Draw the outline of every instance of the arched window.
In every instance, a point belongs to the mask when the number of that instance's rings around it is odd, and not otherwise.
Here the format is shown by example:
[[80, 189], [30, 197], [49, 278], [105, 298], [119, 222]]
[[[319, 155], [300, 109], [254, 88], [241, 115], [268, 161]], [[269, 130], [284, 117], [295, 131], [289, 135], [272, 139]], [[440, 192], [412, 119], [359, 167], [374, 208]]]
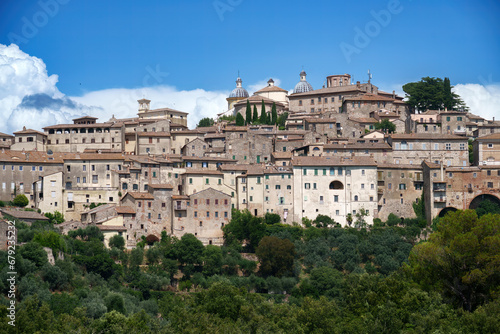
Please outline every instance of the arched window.
[[358, 195], [355, 195], [354, 197], [354, 201], [358, 201]]
[[329, 186], [329, 189], [332, 190], [339, 190], [344, 189], [344, 187], [342, 183], [343, 182], [337, 181], [332, 181]]

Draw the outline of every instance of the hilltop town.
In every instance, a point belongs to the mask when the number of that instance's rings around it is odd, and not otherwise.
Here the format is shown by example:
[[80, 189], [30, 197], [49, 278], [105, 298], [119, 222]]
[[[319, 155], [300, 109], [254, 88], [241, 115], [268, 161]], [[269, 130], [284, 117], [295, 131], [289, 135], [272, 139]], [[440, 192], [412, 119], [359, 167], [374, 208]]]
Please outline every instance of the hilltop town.
[[[168, 108], [150, 109], [151, 100], [139, 99], [137, 117], [121, 118], [117, 114], [107, 121], [89, 115], [74, 119], [72, 124], [57, 124], [44, 127], [43, 132], [24, 128], [11, 134], [0, 133], [0, 201], [7, 202], [24, 193], [29, 200], [28, 206], [43, 213], [62, 213], [66, 221], [59, 226], [66, 232], [90, 225], [97, 225], [107, 240], [114, 235], [123, 235], [127, 248], [133, 248], [142, 237], [160, 237], [162, 232], [178, 237], [190, 232], [206, 245], [223, 243], [223, 228], [231, 219], [231, 209], [248, 210], [253, 215], [278, 214], [285, 224], [301, 223], [304, 218], [314, 219], [319, 215], [327, 215], [340, 225], [372, 224], [375, 218], [386, 220], [390, 213], [402, 218], [415, 218], [413, 204], [424, 200], [427, 222], [452, 210], [475, 208], [485, 199], [500, 204], [500, 121], [488, 120], [463, 110], [430, 110], [413, 114], [406, 102], [394, 92], [384, 92], [370, 82], [352, 82], [349, 74], [327, 76], [324, 88], [312, 89], [303, 70], [293, 92], [277, 87], [273, 80], [250, 96], [239, 77], [228, 99], [228, 109], [210, 126], [188, 129], [187, 124], [188, 113]], [[393, 132], [380, 127], [390, 122]], [[243, 118], [246, 125], [235, 125], [238, 118]], [[13, 210], [2, 209], [10, 215], [17, 215]], [[263, 123], [262, 117], [273, 121]]]

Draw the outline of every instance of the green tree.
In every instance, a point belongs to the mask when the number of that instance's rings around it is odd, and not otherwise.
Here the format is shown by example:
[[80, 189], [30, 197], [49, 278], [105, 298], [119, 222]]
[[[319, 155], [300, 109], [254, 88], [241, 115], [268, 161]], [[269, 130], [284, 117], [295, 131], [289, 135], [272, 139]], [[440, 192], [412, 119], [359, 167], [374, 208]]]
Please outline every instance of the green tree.
[[117, 235], [112, 236], [109, 240], [109, 247], [115, 247], [121, 250], [123, 250], [125, 245], [125, 241], [123, 237], [122, 236], [117, 234]]
[[474, 210], [459, 211], [451, 212], [439, 220], [436, 231], [430, 236], [429, 241], [419, 244], [413, 248], [409, 258], [409, 264], [407, 268], [413, 277], [424, 289], [439, 291], [447, 298], [451, 299], [455, 305], [462, 307], [470, 312], [487, 301], [500, 289], [500, 263], [498, 256], [500, 241], [500, 215], [487, 214], [479, 218]]
[[487, 200], [483, 200], [475, 210], [479, 218], [485, 215], [490, 213], [493, 214], [500, 214], [500, 206], [496, 203], [486, 199]]
[[252, 123], [254, 124], [258, 124], [259, 120], [259, 118], [257, 108], [255, 104], [253, 110], [253, 114]]
[[45, 247], [48, 247], [55, 251], [63, 251], [67, 248], [66, 247], [63, 237], [58, 233], [54, 231], [38, 231], [34, 236], [33, 241], [36, 242]]
[[280, 127], [284, 128], [286, 123], [286, 121], [288, 117], [288, 113], [287, 112], [283, 112], [277, 119], [277, 125]]
[[41, 267], [48, 262], [47, 254], [43, 248], [39, 243], [33, 242], [29, 242], [20, 248], [19, 249], [19, 254], [25, 259], [27, 259], [36, 264], [37, 267]]
[[276, 105], [274, 101], [272, 106], [271, 113], [271, 120], [270, 124], [273, 125], [277, 124], [277, 118], [278, 118], [277, 116]]
[[453, 94], [451, 88], [450, 79], [447, 77], [445, 77], [443, 83], [443, 106], [449, 110], [453, 110]]
[[365, 217], [369, 215], [368, 214], [367, 211], [363, 208], [361, 208], [356, 214], [356, 222], [355, 226], [358, 228], [361, 228], [366, 227], [366, 222]]
[[189, 264], [196, 265], [202, 263], [202, 258], [204, 247], [201, 241], [196, 238], [193, 234], [184, 234], [176, 245], [176, 251], [178, 259], [181, 264]]
[[49, 218], [49, 223], [54, 224], [60, 224], [64, 222], [65, 221], [64, 218], [63, 214], [58, 211], [53, 212], [55, 213], [45, 213], [45, 217]]
[[197, 126], [198, 127], [209, 127], [213, 125], [214, 124], [214, 120], [212, 118], [206, 117], [201, 119], [200, 120]]
[[[452, 85], [445, 89], [445, 84], [443, 80], [439, 78], [429, 77], [424, 77], [421, 81], [408, 83], [402, 86], [406, 94], [407, 102], [412, 112], [418, 111], [423, 112], [427, 110], [433, 110], [444, 109], [445, 105], [446, 104], [451, 106], [450, 110], [467, 110], [468, 108], [460, 97], [455, 93], [451, 92]], [[450, 101], [450, 93], [451, 95], [451, 104]]]
[[14, 206], [23, 207], [27, 206], [29, 203], [29, 201], [27, 197], [23, 194], [20, 194], [16, 196], [12, 202]]
[[256, 250], [256, 254], [260, 262], [259, 273], [265, 277], [270, 276], [282, 277], [289, 273], [293, 267], [295, 252], [295, 246], [289, 239], [281, 239], [274, 236], [264, 236], [261, 240]]
[[328, 216], [319, 214], [318, 215], [314, 221], [313, 222], [316, 226], [316, 227], [320, 228], [324, 227], [326, 228], [330, 226], [335, 224], [335, 221]]
[[230, 223], [223, 227], [225, 244], [230, 246], [233, 242], [246, 243], [246, 247], [249, 252], [254, 252], [260, 241], [265, 234], [266, 228], [262, 218], [254, 216], [247, 210], [240, 211], [233, 209], [232, 212], [232, 217]]
[[269, 225], [279, 224], [281, 220], [281, 218], [279, 214], [271, 213], [267, 212], [264, 217], [265, 223]]
[[209, 276], [217, 274], [220, 274], [223, 260], [222, 251], [220, 247], [212, 245], [207, 245], [203, 252], [203, 274]]
[[246, 111], [245, 124], [248, 125], [251, 123], [252, 119], [252, 115], [251, 106], [249, 100], [247, 99]]
[[474, 158], [473, 143], [473, 139], [469, 138], [468, 141], [468, 146], [469, 158], [469, 162], [470, 164], [474, 164]]
[[260, 124], [267, 124], [267, 115], [266, 111], [265, 104], [264, 100], [262, 100], [261, 113], [260, 118], [259, 120]]
[[245, 121], [242, 115], [240, 114], [242, 113], [238, 113], [236, 116], [236, 126], [243, 126], [245, 125]]
[[375, 123], [375, 129], [380, 130], [381, 130], [385, 133], [394, 133], [396, 130], [396, 125], [389, 120], [387, 119], [385, 119], [378, 123]]

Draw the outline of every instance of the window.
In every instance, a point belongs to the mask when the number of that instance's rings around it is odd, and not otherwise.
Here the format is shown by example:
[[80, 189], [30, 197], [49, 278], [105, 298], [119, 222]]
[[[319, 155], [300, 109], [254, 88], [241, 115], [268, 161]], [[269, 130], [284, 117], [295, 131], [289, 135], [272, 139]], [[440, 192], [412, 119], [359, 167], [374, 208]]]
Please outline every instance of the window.
[[327, 175], [327, 170], [325, 169], [323, 169], [323, 174], [324, 176]]
[[287, 190], [291, 190], [291, 185], [287, 185]]
[[406, 190], [406, 184], [402, 183], [400, 184], [399, 185], [399, 190]]
[[191, 178], [189, 178], [189, 184], [192, 184], [193, 183], [193, 179]]
[[465, 150], [465, 143], [460, 143], [460, 150]]
[[152, 207], [152, 203], [150, 202], [148, 202], [148, 208], [151, 208]]
[[23, 171], [23, 166], [19, 166], [19, 171]]
[[362, 175], [365, 175], [365, 170], [360, 171], [362, 172]]
[[254, 201], [253, 200], [253, 196], [250, 196], [250, 202]]
[[303, 175], [307, 175], [307, 170], [305, 167], [303, 170]]
[[392, 188], [392, 184], [390, 183], [388, 183], [388, 189], [391, 190]]
[[354, 197], [354, 201], [358, 201], [359, 197], [358, 199], [358, 195], [355, 195]]
[[371, 189], [374, 189], [374, 184], [371, 184]]
[[487, 185], [488, 188], [493, 188], [493, 182], [488, 182]]
[[334, 202], [338, 202], [339, 200], [339, 196], [338, 195], [334, 195]]
[[92, 178], [92, 183], [98, 183], [98, 175], [93, 175]]
[[450, 143], [446, 143], [445, 146], [446, 150], [451, 150], [451, 144]]
[[280, 185], [276, 185], [275, 188], [276, 190], [280, 190], [281, 188], [281, 186]]
[[218, 212], [216, 210], [215, 214], [215, 218], [218, 218]]
[[281, 205], [285, 204], [285, 198], [283, 197], [279, 197], [279, 204]]
[[493, 144], [492, 143], [488, 143], [487, 146], [489, 148], [493, 148]]
[[197, 211], [194, 211], [194, 216], [195, 218], [198, 217]]
[[439, 147], [438, 143], [435, 143], [434, 146], [434, 150], [438, 150], [439, 148]]
[[458, 116], [460, 117], [457, 117], [457, 121], [462, 121], [462, 117]]
[[210, 213], [208, 210], [206, 213], [206, 217], [209, 218], [210, 217]]
[[317, 188], [316, 183], [313, 183], [313, 189], [316, 190]]
[[82, 180], [83, 182], [81, 183], [85, 183], [83, 184], [88, 183], [86, 181], [86, 177], [83, 177]]
[[95, 171], [95, 165], [91, 165], [91, 170], [94, 171]]
[[335, 170], [332, 166], [330, 169], [330, 175], [333, 176], [335, 175]]
[[209, 182], [209, 178], [206, 178], [206, 183], [208, 186]]
[[364, 183], [361, 184], [361, 189], [364, 189]]
[[210, 199], [206, 199], [206, 205], [210, 205]]
[[338, 171], [338, 176], [342, 176], [343, 174], [343, 172], [342, 168], [339, 168]]
[[305, 183], [305, 189], [310, 189], [310, 183]]

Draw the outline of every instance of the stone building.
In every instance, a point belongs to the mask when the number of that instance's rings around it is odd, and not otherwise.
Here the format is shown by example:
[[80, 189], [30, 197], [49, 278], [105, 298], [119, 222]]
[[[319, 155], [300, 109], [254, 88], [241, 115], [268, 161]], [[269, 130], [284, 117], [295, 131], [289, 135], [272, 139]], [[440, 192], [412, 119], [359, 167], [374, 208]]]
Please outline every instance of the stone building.
[[388, 142], [392, 147], [393, 153], [393, 163], [398, 164], [420, 164], [423, 160], [437, 162], [441, 161], [448, 166], [469, 166], [468, 142], [466, 137], [443, 134], [439, 135], [420, 133], [414, 134], [393, 134], [388, 137]]
[[100, 150], [105, 150], [111, 152], [121, 152], [124, 148], [124, 127], [123, 123], [116, 123], [110, 122], [100, 123], [96, 123], [97, 118], [88, 116], [74, 119], [73, 120], [74, 124], [61, 124], [49, 126], [43, 128], [47, 139], [47, 149], [56, 152], [83, 152], [87, 149]]
[[172, 235], [176, 236], [179, 238], [186, 233], [190, 233], [196, 236], [205, 245], [211, 244], [218, 245], [223, 245], [223, 233], [222, 228], [231, 220], [231, 200], [229, 195], [211, 188], [206, 189], [187, 196], [175, 196], [172, 201], [174, 216], [172, 219]]
[[396, 164], [384, 163], [378, 163], [377, 168], [378, 198], [378, 213], [377, 217], [384, 221], [388, 218], [389, 214], [393, 213], [399, 217], [408, 218], [412, 218], [416, 217], [413, 207], [413, 203], [419, 203], [423, 190], [423, 173], [421, 165]]
[[288, 107], [288, 101], [287, 94], [288, 96], [288, 91], [279, 87], [275, 86], [273, 78], [272, 78], [267, 82], [267, 86], [255, 92], [254, 96], [262, 97], [268, 100], [275, 101], [277, 105], [278, 110], [278, 103], [286, 108]]
[[[6, 202], [11, 201], [17, 194], [25, 194], [30, 201], [29, 206], [36, 207], [43, 193], [42, 184], [40, 181], [44, 176], [57, 172], [62, 172], [64, 163], [65, 154], [56, 153], [50, 154], [43, 151], [32, 151], [26, 152], [7, 150], [0, 153], [0, 200]], [[58, 183], [57, 187], [62, 188], [62, 183]]]
[[476, 138], [473, 143], [474, 161], [474, 165], [478, 166], [485, 165], [500, 165], [500, 133], [496, 133]]
[[11, 150], [20, 151], [39, 151], [43, 152], [46, 148], [47, 141], [47, 137], [44, 133], [31, 129], [27, 129], [24, 126], [22, 131], [18, 131], [13, 133], [15, 137], [14, 141], [10, 147]]
[[196, 138], [188, 143], [182, 148], [181, 153], [183, 156], [198, 157], [203, 157], [208, 149], [209, 146], [207, 142], [206, 142], [201, 138]]
[[339, 157], [294, 157], [292, 162], [293, 166], [294, 212], [294, 221], [300, 222], [304, 217], [315, 219], [318, 214], [327, 215], [344, 226], [348, 224], [350, 216], [354, 217], [364, 209], [368, 215], [365, 220], [368, 224], [372, 223], [373, 219], [377, 214], [377, 166], [373, 159], [365, 157], [354, 157], [350, 159]]
[[150, 109], [150, 100], [144, 99], [140, 99], [142, 100], [138, 100], [139, 106], [138, 115], [140, 119], [158, 119], [169, 120], [173, 123], [179, 124], [180, 125], [187, 126], [187, 117], [188, 113], [176, 110], [169, 108]]
[[10, 149], [11, 145], [14, 143], [14, 139], [15, 137], [11, 135], [3, 133], [0, 132], [0, 150], [6, 150]]
[[423, 162], [424, 190], [424, 196], [427, 219], [429, 223], [434, 217], [438, 216], [442, 217], [449, 211], [471, 209], [477, 208], [482, 201], [488, 200], [500, 205], [500, 170], [498, 166], [447, 167], [442, 164], [437, 164], [429, 162]]

